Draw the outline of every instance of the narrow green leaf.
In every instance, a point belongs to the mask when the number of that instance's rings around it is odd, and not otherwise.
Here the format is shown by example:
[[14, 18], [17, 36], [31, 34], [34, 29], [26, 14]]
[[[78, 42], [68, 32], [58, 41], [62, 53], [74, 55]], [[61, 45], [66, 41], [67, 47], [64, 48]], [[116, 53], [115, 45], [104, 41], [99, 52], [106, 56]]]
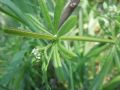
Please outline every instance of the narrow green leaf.
[[14, 13], [23, 19], [26, 19], [25, 16], [24, 16], [22, 11], [10, 0], [0, 0], [0, 3], [4, 4], [6, 6], [11, 10], [14, 12], [16, 12]]
[[60, 19], [61, 14], [64, 7], [65, 0], [57, 0], [56, 3], [56, 5], [54, 13], [54, 29], [55, 29], [54, 33], [56, 33], [57, 32], [59, 27]]
[[77, 21], [77, 17], [75, 16], [71, 16], [61, 27], [58, 33], [58, 36], [61, 36], [67, 33], [76, 25]]
[[60, 51], [61, 51], [66, 55], [67, 55], [72, 58], [73, 57], [77, 57], [77, 55], [73, 52], [67, 49], [60, 43], [58, 45], [60, 49]]
[[9, 16], [23, 23], [25, 22], [23, 21], [15, 15], [9, 10], [8, 10], [5, 8], [0, 7], [0, 11]]
[[[48, 60], [48, 56], [46, 55], [47, 54], [47, 51], [46, 50], [44, 50], [44, 55], [41, 56], [42, 58], [41, 60], [42, 60], [42, 82], [45, 83], [46, 86], [46, 90], [50, 90], [48, 89], [49, 88], [49, 84], [48, 85], [47, 66], [48, 66], [51, 57]], [[46, 47], [47, 50], [49, 48], [49, 45]], [[47, 57], [46, 56], [47, 56]]]
[[48, 32], [46, 27], [41, 23], [34, 17], [31, 15], [29, 15], [28, 19], [29, 17], [29, 19], [39, 30], [51, 35], [52, 35], [52, 34]]
[[[31, 30], [35, 32], [36, 30], [37, 32], [37, 28], [35, 27], [34, 26], [29, 20], [27, 16], [26, 17], [25, 13], [24, 13], [10, 0], [0, 0], [0, 3], [4, 5], [10, 9], [11, 11], [15, 13], [15, 15], [21, 19], [22, 23], [24, 22], [24, 24], [26, 24]], [[8, 12], [7, 14], [11, 15], [13, 15]], [[6, 12], [8, 11], [3, 11]], [[2, 8], [2, 7], [1, 6], [1, 8]], [[4, 7], [3, 6], [3, 8], [4, 8]], [[16, 19], [16, 18], [15, 17], [15, 19]]]
[[41, 39], [54, 40], [55, 38], [55, 37], [51, 35], [41, 34], [31, 32], [27, 32], [22, 30], [16, 29], [4, 29], [4, 32], [10, 34], [17, 35], [21, 36], [34, 38]]
[[53, 63], [55, 68], [56, 74], [59, 80], [62, 81], [64, 80], [64, 74], [61, 61], [60, 58], [58, 51], [58, 48], [56, 44], [53, 49], [53, 56], [54, 60]]
[[39, 0], [39, 3], [42, 14], [46, 23], [49, 30], [53, 29], [52, 30], [52, 33], [54, 29], [51, 18], [49, 14], [49, 13], [45, 0]]
[[55, 4], [54, 0], [46, 0], [49, 11], [52, 12], [54, 11], [54, 6]]
[[46, 60], [45, 61], [44, 60], [45, 64], [44, 70], [47, 71], [48, 66], [53, 53], [53, 50], [51, 48], [50, 53], [48, 56], [47, 51], [52, 45], [53, 44], [49, 44], [49, 45], [45, 47], [44, 54], [44, 56]]

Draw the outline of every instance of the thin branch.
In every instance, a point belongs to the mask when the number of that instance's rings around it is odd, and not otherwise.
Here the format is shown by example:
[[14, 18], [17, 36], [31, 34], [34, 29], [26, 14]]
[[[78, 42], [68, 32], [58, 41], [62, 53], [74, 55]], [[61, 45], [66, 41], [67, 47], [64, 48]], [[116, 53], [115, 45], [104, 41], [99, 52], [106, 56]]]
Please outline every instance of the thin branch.
[[67, 19], [72, 13], [74, 10], [78, 5], [80, 1], [81, 0], [71, 0], [70, 2], [66, 7], [62, 14], [59, 26], [60, 29], [61, 26]]
[[51, 35], [42, 34], [31, 32], [24, 31], [16, 29], [4, 29], [4, 32], [10, 34], [17, 35], [21, 36], [34, 38], [38, 39], [49, 40], [58, 40], [56, 39], [65, 40], [80, 41], [94, 42], [109, 43], [113, 43], [114, 45], [115, 41], [116, 40], [111, 39], [99, 38], [94, 37], [80, 36], [62, 36], [58, 38], [58, 37]]
[[115, 43], [115, 41], [111, 39], [99, 38], [93, 37], [79, 36], [61, 36], [60, 39], [62, 40], [66, 40], [79, 41], [85, 41], [92, 42], [96, 42], [109, 43]]

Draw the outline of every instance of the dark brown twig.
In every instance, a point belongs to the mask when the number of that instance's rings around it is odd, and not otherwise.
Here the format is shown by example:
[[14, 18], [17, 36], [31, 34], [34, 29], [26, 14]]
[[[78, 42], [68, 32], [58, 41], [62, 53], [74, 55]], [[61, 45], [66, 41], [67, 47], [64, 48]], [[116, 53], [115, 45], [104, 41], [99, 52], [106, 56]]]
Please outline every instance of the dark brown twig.
[[74, 10], [78, 5], [80, 1], [81, 0], [71, 0], [70, 2], [66, 7], [62, 14], [59, 26], [60, 29], [61, 26], [67, 19], [72, 13]]

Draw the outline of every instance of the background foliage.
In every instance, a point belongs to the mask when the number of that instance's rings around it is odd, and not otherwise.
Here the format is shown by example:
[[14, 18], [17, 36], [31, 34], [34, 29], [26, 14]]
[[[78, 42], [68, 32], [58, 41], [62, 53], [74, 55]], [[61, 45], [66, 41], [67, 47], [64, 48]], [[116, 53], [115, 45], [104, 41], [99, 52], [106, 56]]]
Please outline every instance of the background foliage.
[[59, 24], [61, 20], [61, 16], [65, 8], [71, 0], [0, 0], [0, 90], [119, 90], [120, 88], [120, 33], [120, 0], [81, 0], [78, 6], [69, 18], [61, 25]]

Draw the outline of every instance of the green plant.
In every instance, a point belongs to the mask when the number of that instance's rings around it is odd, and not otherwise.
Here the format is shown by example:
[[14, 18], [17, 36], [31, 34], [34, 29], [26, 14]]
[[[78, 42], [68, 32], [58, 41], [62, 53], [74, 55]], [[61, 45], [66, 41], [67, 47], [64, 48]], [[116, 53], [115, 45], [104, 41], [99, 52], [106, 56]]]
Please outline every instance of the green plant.
[[[82, 0], [81, 3], [83, 4], [78, 5], [80, 0], [71, 0], [65, 8], [67, 0], [22, 0], [18, 1], [14, 0], [0, 0], [0, 11], [16, 20], [19, 24], [14, 27], [10, 27], [6, 26], [2, 28], [3, 32], [0, 33], [7, 35], [4, 33], [11, 34], [25, 37], [16, 37], [16, 40], [13, 36], [4, 36], [10, 38], [11, 37], [11, 39], [5, 42], [8, 44], [3, 47], [11, 47], [8, 42], [13, 43], [14, 47], [8, 48], [5, 52], [9, 51], [13, 49], [8, 58], [7, 59], [3, 57], [0, 63], [4, 66], [5, 71], [1, 70], [0, 72], [3, 72], [0, 77], [1, 77], [0, 85], [1, 89], [16, 90], [51, 90], [106, 90], [110, 89], [113, 90], [118, 87], [120, 89], [119, 85], [120, 79], [119, 81], [120, 56], [119, 58], [120, 50], [120, 42], [119, 38], [120, 26], [120, 13], [119, 9], [120, 7], [116, 5], [115, 10], [113, 6], [112, 8], [112, 3], [116, 3], [120, 1], [115, 0], [113, 1], [109, 0], [103, 1], [97, 1], [96, 5], [94, 1]], [[88, 26], [86, 31], [86, 22]], [[108, 81], [107, 78], [112, 78]], [[77, 9], [74, 11], [75, 7]], [[3, 53], [0, 54], [3, 55]], [[6, 60], [6, 62], [3, 61]]]

